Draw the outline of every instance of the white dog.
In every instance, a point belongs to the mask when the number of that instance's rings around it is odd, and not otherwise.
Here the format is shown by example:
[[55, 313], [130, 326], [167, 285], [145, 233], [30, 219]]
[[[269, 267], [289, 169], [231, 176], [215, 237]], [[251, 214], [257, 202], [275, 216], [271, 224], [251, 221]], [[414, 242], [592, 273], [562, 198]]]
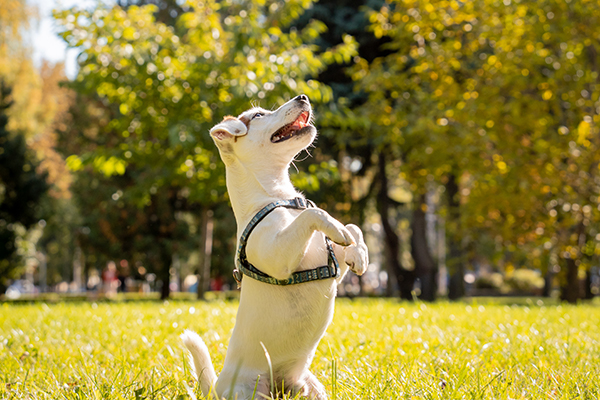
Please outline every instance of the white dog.
[[332, 319], [337, 286], [349, 268], [361, 276], [368, 266], [367, 250], [361, 230], [355, 225], [343, 225], [324, 211], [315, 207], [296, 191], [289, 178], [288, 170], [295, 156], [310, 145], [316, 137], [316, 129], [310, 124], [312, 111], [308, 98], [301, 94], [273, 112], [258, 108], [250, 109], [236, 118], [227, 117], [210, 131], [226, 167], [226, 183], [237, 223], [238, 251], [234, 275], [241, 285], [240, 302], [236, 321], [221, 373], [217, 379], [206, 345], [196, 333], [187, 330], [181, 337], [191, 354], [196, 375], [204, 395], [215, 394], [220, 398], [245, 399], [269, 397], [281, 390], [313, 399], [327, 399], [325, 388], [308, 369], [320, 340]]

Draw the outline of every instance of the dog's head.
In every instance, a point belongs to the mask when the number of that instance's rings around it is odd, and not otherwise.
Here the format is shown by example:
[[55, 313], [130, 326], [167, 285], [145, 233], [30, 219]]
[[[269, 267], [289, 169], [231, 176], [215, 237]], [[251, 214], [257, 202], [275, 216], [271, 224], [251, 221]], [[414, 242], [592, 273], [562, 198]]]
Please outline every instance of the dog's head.
[[230, 164], [236, 159], [244, 163], [257, 161], [263, 163], [289, 164], [298, 153], [309, 146], [315, 138], [317, 133], [315, 127], [311, 125], [312, 111], [308, 96], [300, 95], [287, 102], [275, 111], [270, 111], [260, 108], [252, 108], [236, 117], [226, 116], [223, 121], [212, 128], [210, 133], [220, 152], [222, 158], [226, 165]]

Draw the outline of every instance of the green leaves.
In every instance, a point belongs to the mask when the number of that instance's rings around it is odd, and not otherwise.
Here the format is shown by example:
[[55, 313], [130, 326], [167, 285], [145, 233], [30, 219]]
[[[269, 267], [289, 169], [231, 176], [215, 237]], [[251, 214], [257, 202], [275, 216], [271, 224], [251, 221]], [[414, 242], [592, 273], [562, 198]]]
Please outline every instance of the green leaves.
[[[223, 195], [225, 188], [220, 177], [223, 173], [222, 167], [209, 169], [205, 165], [217, 162], [218, 155], [206, 132], [221, 116], [236, 115], [250, 106], [251, 101], [260, 101], [266, 108], [276, 105], [299, 93], [305, 93], [314, 101], [328, 102], [331, 98], [331, 90], [318, 82], [304, 77], [317, 75], [327, 63], [348, 61], [355, 53], [355, 45], [349, 37], [343, 44], [318, 56], [310, 43], [326, 28], [321, 22], [313, 22], [301, 31], [291, 30], [286, 33], [284, 24], [296, 13], [300, 12], [305, 2], [294, 1], [285, 3], [220, 3], [210, 2], [190, 2], [191, 10], [180, 16], [174, 28], [154, 21], [155, 6], [130, 7], [126, 10], [100, 5], [93, 12], [75, 8], [54, 15], [64, 30], [62, 35], [69, 45], [81, 49], [79, 74], [73, 86], [78, 93], [101, 98], [111, 119], [101, 135], [103, 141], [87, 156], [69, 158], [72, 170], [79, 170], [87, 163], [106, 176], [123, 174], [128, 165], [151, 171], [138, 184], [148, 189], [164, 179], [179, 187], [188, 187], [192, 197], [200, 201], [213, 201], [203, 188], [210, 185]], [[187, 156], [198, 148], [210, 161], [201, 166]]]
[[[471, 229], [481, 228], [504, 241], [561, 252], [566, 248], [577, 249], [586, 237], [597, 237], [600, 224], [600, 177], [597, 166], [600, 161], [599, 143], [591, 138], [597, 136], [600, 119], [596, 114], [600, 89], [596, 58], [600, 48], [590, 37], [598, 37], [599, 17], [591, 4], [548, 0], [541, 3], [480, 0], [459, 5], [453, 1], [397, 0], [370, 14], [371, 28], [378, 37], [387, 36], [390, 41], [386, 45], [393, 53], [372, 63], [358, 62], [353, 76], [359, 87], [369, 93], [369, 102], [362, 108], [379, 127], [374, 130], [382, 136], [381, 142], [398, 149], [403, 156], [402, 171], [410, 182], [421, 188], [431, 181], [443, 183], [448, 174], [447, 164], [462, 175], [461, 202], [463, 223]], [[583, 253], [576, 251], [572, 255], [579, 258]]]
[[93, 163], [94, 168], [103, 173], [107, 177], [114, 175], [124, 175], [127, 164], [124, 160], [119, 159], [113, 156], [108, 158], [104, 156], [101, 156], [94, 158]]

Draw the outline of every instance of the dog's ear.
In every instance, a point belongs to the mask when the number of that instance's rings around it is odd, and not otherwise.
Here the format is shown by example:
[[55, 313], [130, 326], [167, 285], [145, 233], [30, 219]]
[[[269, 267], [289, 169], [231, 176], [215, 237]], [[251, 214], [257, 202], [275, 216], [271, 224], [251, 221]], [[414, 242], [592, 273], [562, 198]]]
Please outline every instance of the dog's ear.
[[247, 133], [247, 126], [241, 121], [235, 117], [227, 116], [222, 122], [213, 127], [210, 131], [211, 135], [217, 144], [222, 143], [231, 139], [234, 138], [246, 135]]

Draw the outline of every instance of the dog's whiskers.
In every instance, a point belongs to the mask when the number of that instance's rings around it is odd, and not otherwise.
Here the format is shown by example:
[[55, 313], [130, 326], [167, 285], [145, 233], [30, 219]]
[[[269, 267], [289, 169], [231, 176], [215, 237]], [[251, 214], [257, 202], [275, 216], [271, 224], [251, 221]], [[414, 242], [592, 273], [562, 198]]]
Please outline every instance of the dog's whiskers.
[[[312, 158], [313, 156], [310, 152], [308, 148], [305, 148], [304, 150], [307, 154], [304, 158], [300, 159], [298, 156], [300, 155], [298, 155], [294, 158], [293, 162], [300, 162], [304, 161], [309, 158]], [[315, 148], [317, 147], [312, 144], [310, 144], [309, 147]], [[298, 172], [298, 169], [294, 163], [294, 166]]]

